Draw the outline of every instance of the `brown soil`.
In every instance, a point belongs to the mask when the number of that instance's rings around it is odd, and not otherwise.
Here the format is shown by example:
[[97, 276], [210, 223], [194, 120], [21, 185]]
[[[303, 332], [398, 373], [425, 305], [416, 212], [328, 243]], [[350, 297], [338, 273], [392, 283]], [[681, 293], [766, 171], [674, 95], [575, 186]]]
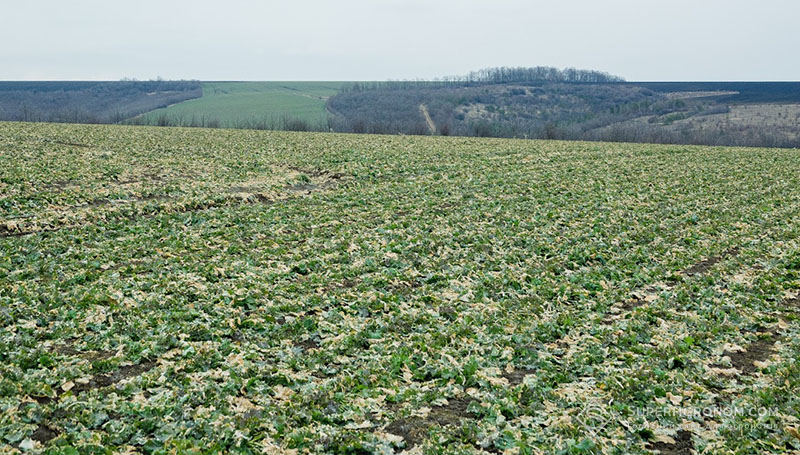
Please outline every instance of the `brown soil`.
[[707, 273], [709, 269], [724, 259], [737, 256], [739, 253], [739, 248], [731, 248], [720, 255], [710, 257], [686, 269], [683, 273], [690, 276], [701, 275]]
[[31, 436], [31, 440], [37, 441], [44, 444], [57, 437], [59, 433], [55, 430], [50, 428], [45, 425], [40, 425], [34, 432]]
[[295, 346], [303, 348], [304, 351], [308, 351], [312, 349], [316, 349], [320, 346], [319, 342], [313, 339], [314, 338], [310, 338], [306, 340], [300, 340], [295, 342]]
[[502, 376], [507, 379], [512, 386], [515, 386], [521, 384], [525, 376], [530, 374], [534, 374], [535, 372], [534, 370], [526, 369], [516, 369], [510, 373], [504, 373]]
[[57, 180], [47, 184], [43, 185], [42, 188], [46, 190], [53, 189], [62, 190], [71, 185], [75, 184], [75, 180]]
[[321, 169], [307, 169], [295, 166], [287, 166], [287, 169], [314, 177], [321, 177], [325, 176], [333, 180], [338, 180], [345, 176], [344, 174], [331, 172], [327, 170]]
[[643, 305], [647, 302], [639, 298], [634, 296], [634, 297], [622, 303], [622, 310], [628, 312], [633, 310]]
[[408, 281], [403, 281], [395, 284], [391, 284], [386, 287], [387, 290], [400, 295], [406, 295], [410, 293], [415, 289], [419, 288], [422, 284], [418, 281], [413, 279]]
[[71, 391], [76, 395], [89, 390], [107, 387], [122, 381], [126, 379], [140, 375], [155, 367], [156, 361], [146, 361], [139, 364], [120, 367], [117, 371], [107, 375], [97, 375], [93, 377], [85, 384], [77, 384]]
[[114, 356], [116, 352], [110, 351], [80, 351], [71, 345], [66, 344], [53, 347], [53, 350], [58, 354], [68, 356], [79, 356], [89, 361], [105, 360]]
[[320, 189], [320, 185], [309, 183], [303, 183], [301, 184], [297, 184], [289, 186], [286, 189], [290, 191], [299, 192], [311, 192]]
[[[74, 396], [93, 389], [108, 387], [126, 379], [140, 375], [155, 367], [156, 361], [145, 361], [139, 364], [120, 367], [118, 370], [110, 374], [94, 375], [86, 384], [76, 384], [70, 391]], [[31, 397], [39, 404], [47, 404], [57, 399], [65, 393], [59, 389], [56, 394], [56, 398], [50, 397]]]
[[694, 450], [692, 439], [692, 433], [684, 430], [679, 430], [675, 438], [675, 444], [670, 444], [662, 442], [654, 442], [648, 444], [648, 449], [657, 451], [663, 455], [691, 455]]
[[84, 148], [91, 148], [92, 146], [90, 145], [78, 143], [64, 141], [60, 141], [56, 140], [57, 141], [52, 141], [57, 144], [70, 146]]
[[448, 320], [453, 321], [458, 320], [458, 313], [457, 309], [452, 306], [448, 305], [444, 305], [439, 308], [438, 311], [440, 315]]
[[4, 224], [0, 224], [0, 237], [12, 237], [21, 236], [31, 233], [21, 229], [19, 230], [11, 229]]
[[433, 408], [426, 418], [414, 417], [402, 418], [388, 425], [384, 431], [404, 438], [407, 450], [423, 442], [426, 438], [430, 429], [436, 426], [458, 425], [465, 419], [469, 419], [474, 417], [467, 410], [468, 405], [472, 400], [464, 398], [453, 398], [448, 400], [448, 405]]
[[[620, 308], [620, 313], [628, 313], [645, 304], [646, 302], [638, 297], [634, 296], [633, 297], [623, 302]], [[608, 313], [603, 319], [600, 323], [606, 326], [614, 324], [612, 318], [613, 314]]]
[[731, 360], [732, 365], [739, 370], [745, 375], [751, 375], [759, 370], [754, 364], [754, 362], [762, 362], [770, 357], [774, 350], [774, 344], [780, 338], [777, 334], [773, 332], [766, 338], [761, 338], [749, 345], [745, 351], [735, 352], [726, 351], [724, 355], [729, 356]]

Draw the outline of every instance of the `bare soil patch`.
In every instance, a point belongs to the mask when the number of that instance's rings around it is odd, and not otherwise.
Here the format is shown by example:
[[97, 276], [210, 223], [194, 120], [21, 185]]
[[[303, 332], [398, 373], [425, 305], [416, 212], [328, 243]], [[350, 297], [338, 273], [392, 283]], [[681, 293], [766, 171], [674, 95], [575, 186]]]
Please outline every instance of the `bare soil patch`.
[[629, 312], [639, 307], [645, 305], [646, 301], [636, 296], [624, 301], [621, 307], [623, 311]]
[[311, 183], [298, 183], [300, 184], [291, 185], [286, 188], [287, 190], [295, 192], [311, 192], [320, 189], [320, 185], [315, 184]]
[[725, 259], [737, 256], [740, 253], [739, 248], [735, 247], [724, 252], [718, 256], [712, 256], [690, 267], [682, 272], [686, 275], [691, 276], [701, 275], [706, 273], [715, 265]]
[[[99, 374], [91, 377], [88, 382], [75, 384], [69, 391], [76, 395], [94, 389], [102, 388], [110, 386], [129, 378], [135, 377], [144, 373], [156, 366], [157, 362], [153, 361], [145, 361], [139, 364], [123, 366], [114, 372], [109, 374]], [[39, 404], [47, 404], [58, 399], [66, 392], [58, 388], [55, 398], [51, 397], [40, 397], [36, 396], [32, 397]]]
[[76, 395], [89, 390], [111, 386], [126, 379], [140, 375], [155, 367], [156, 361], [144, 361], [142, 363], [120, 367], [117, 371], [107, 375], [98, 375], [94, 376], [85, 384], [77, 384], [72, 390]]
[[692, 439], [692, 433], [681, 429], [674, 438], [675, 442], [674, 444], [662, 442], [656, 442], [648, 443], [648, 449], [657, 451], [663, 455], [691, 455], [694, 450]]
[[114, 356], [116, 352], [110, 351], [105, 351], [101, 350], [97, 351], [80, 351], [70, 344], [62, 344], [53, 347], [53, 351], [58, 354], [68, 356], [80, 356], [80, 357], [90, 361], [105, 360]]
[[647, 301], [635, 295], [626, 300], [619, 306], [619, 310], [612, 308], [610, 312], [606, 314], [600, 323], [603, 325], [612, 325], [615, 319], [616, 319], [622, 314], [629, 313], [639, 307], [644, 305]]
[[300, 347], [305, 351], [310, 351], [308, 350], [316, 349], [320, 347], [320, 345], [318, 341], [312, 338], [309, 338], [304, 340], [298, 340], [295, 342], [295, 346]]
[[31, 439], [40, 443], [44, 444], [57, 437], [59, 433], [55, 430], [45, 425], [40, 425], [34, 432], [31, 436]]
[[509, 381], [510, 385], [515, 386], [521, 384], [526, 376], [535, 373], [535, 371], [530, 369], [516, 369], [510, 373], [506, 372], [501, 376]]
[[59, 190], [63, 190], [67, 187], [76, 184], [76, 181], [72, 180], [57, 180], [44, 185], [40, 188], [47, 190], [54, 189]]
[[311, 169], [303, 168], [295, 166], [287, 166], [286, 168], [293, 171], [309, 175], [313, 177], [326, 177], [333, 180], [338, 180], [345, 176], [345, 174], [333, 172], [325, 169]]
[[769, 358], [774, 351], [774, 346], [780, 337], [777, 333], [771, 332], [768, 337], [759, 339], [751, 344], [743, 351], [735, 352], [725, 351], [724, 355], [730, 357], [733, 367], [741, 371], [743, 375], [751, 375], [759, 370], [756, 366], [754, 362], [762, 362]]
[[430, 429], [436, 426], [458, 425], [465, 419], [475, 418], [467, 409], [472, 400], [465, 398], [453, 398], [448, 400], [448, 404], [443, 406], [439, 406], [432, 409], [426, 417], [414, 417], [402, 418], [391, 423], [384, 429], [388, 433], [403, 437], [406, 443], [406, 449], [410, 449], [423, 442], [427, 436]]

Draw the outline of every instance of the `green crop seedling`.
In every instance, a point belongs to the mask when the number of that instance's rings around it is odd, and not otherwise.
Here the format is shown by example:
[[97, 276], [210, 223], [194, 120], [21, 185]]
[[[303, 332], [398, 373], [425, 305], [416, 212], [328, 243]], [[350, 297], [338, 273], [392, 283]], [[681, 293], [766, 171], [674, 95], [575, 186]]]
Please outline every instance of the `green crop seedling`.
[[800, 151], [788, 150], [431, 137], [385, 136], [139, 127], [1, 123], [0, 140], [0, 452], [5, 453], [492, 453], [785, 453], [799, 449], [800, 404], [798, 271], [800, 220]]

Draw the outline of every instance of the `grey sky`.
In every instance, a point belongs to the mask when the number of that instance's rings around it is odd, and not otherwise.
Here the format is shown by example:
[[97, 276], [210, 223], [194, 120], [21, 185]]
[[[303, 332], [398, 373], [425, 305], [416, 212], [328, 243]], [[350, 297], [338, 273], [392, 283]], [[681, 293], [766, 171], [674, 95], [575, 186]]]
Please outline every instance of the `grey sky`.
[[800, 80], [800, 26], [800, 3], [796, 0], [589, 0], [536, 1], [313, 0], [276, 1], [142, 0], [131, 2], [104, 0], [4, 0], [0, 15], [0, 79], [7, 80], [115, 80], [125, 76], [146, 79], [156, 77], [213, 80], [383, 80], [451, 75], [491, 66], [569, 66], [607, 71], [634, 80]]

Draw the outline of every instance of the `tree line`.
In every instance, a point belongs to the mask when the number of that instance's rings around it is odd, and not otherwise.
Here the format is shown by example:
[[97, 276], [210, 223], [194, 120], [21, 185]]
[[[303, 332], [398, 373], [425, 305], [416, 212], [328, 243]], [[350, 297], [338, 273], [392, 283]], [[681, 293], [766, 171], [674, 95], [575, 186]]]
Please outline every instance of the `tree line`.
[[342, 92], [373, 90], [400, 90], [462, 87], [491, 84], [532, 83], [606, 84], [626, 82], [624, 78], [600, 71], [571, 68], [560, 69], [546, 66], [537, 66], [535, 67], [499, 67], [489, 68], [473, 71], [465, 75], [447, 76], [430, 80], [419, 79], [415, 80], [356, 82], [342, 88]]

